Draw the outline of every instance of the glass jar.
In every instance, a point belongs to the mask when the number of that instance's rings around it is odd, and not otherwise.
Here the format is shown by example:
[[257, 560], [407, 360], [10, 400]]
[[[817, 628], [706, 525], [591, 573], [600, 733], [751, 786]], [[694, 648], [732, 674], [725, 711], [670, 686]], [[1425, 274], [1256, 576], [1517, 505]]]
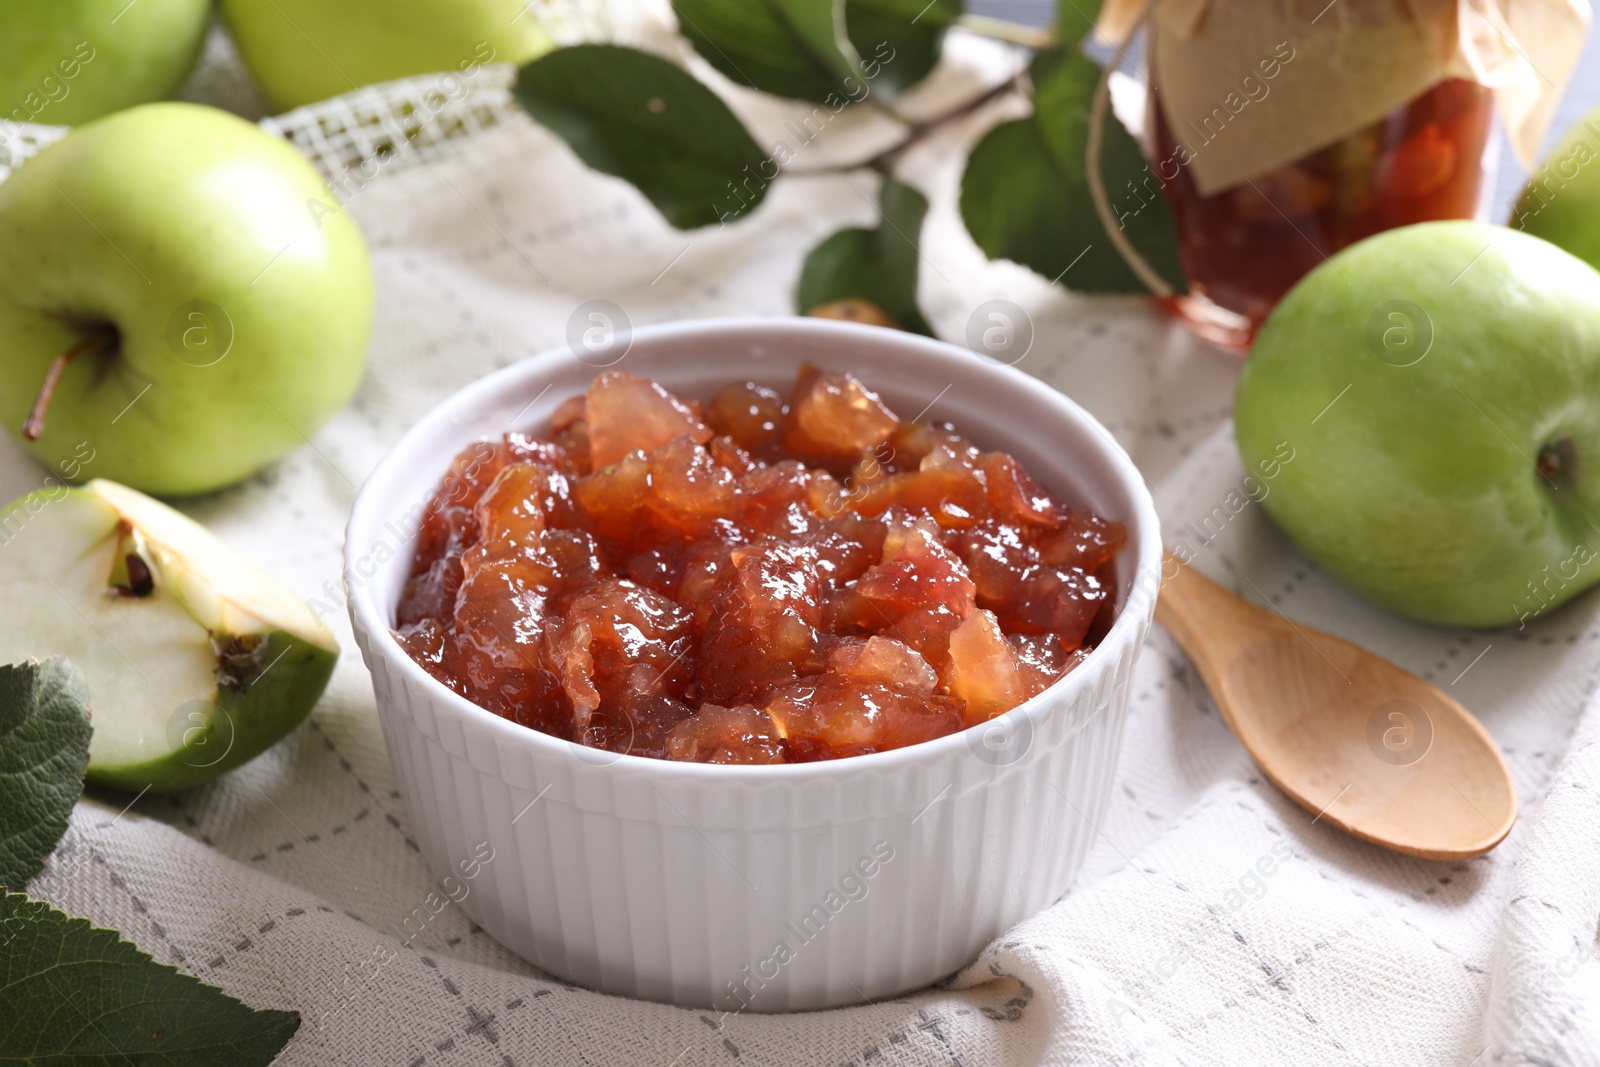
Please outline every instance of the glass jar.
[[[1491, 90], [1475, 82], [1450, 77], [1377, 122], [1289, 164], [1206, 197], [1201, 195], [1187, 166], [1163, 185], [1175, 215], [1181, 261], [1189, 281], [1189, 294], [1162, 300], [1163, 305], [1207, 340], [1244, 351], [1275, 304], [1304, 274], [1347, 245], [1383, 230], [1424, 221], [1471, 218], [1484, 212], [1492, 186], [1494, 97]], [[1159, 104], [1159, 85], [1154, 85], [1152, 144], [1156, 160], [1172, 158], [1178, 146]]]

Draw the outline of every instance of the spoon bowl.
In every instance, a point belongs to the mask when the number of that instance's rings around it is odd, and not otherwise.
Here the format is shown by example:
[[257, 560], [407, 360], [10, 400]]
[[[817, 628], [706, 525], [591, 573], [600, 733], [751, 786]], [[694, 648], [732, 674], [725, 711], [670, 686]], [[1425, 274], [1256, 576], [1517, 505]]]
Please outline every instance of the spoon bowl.
[[1282, 614], [1249, 604], [1168, 555], [1160, 598], [1155, 616], [1195, 663], [1223, 718], [1269, 779], [1304, 808], [1351, 835], [1401, 853], [1436, 860], [1462, 859], [1487, 853], [1506, 836], [1516, 817], [1517, 802], [1509, 772], [1494, 740], [1466, 709], [1429, 683], [1353, 643], [1295, 623]]

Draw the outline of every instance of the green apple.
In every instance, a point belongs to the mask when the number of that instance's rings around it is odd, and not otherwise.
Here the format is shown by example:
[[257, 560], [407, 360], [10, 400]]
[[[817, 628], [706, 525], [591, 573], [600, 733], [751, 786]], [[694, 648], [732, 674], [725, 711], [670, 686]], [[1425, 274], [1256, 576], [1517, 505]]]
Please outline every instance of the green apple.
[[1558, 245], [1594, 266], [1600, 267], [1600, 107], [1564, 135], [1529, 179], [1514, 209], [1510, 225]]
[[81, 670], [89, 687], [92, 727], [88, 778], [121, 789], [166, 791], [190, 787], [251, 759], [299, 724], [322, 694], [338, 655], [338, 644], [306, 604], [270, 575], [184, 515], [126, 486], [98, 479], [77, 490], [61, 486], [29, 494], [0, 511], [0, 593], [7, 607], [0, 623], [0, 663], [64, 654]]
[[434, 72], [472, 72], [487, 62], [510, 62], [521, 65], [554, 47], [526, 0], [222, 0], [222, 13], [244, 60], [267, 101], [281, 109], [297, 107], [379, 82]]
[[91, 468], [69, 477], [107, 477], [162, 496], [196, 494], [229, 485], [303, 442], [350, 397], [361, 376], [373, 311], [373, 284], [366, 248], [353, 219], [335, 209], [318, 174], [291, 146], [233, 115], [193, 104], [161, 103], [126, 110], [79, 128], [20, 167], [0, 187], [0, 418], [46, 464], [62, 466], [87, 443], [97, 456]]
[[185, 81], [197, 58], [209, 23], [211, 8], [209, 0], [8, 0], [0, 5], [0, 132], [8, 133], [4, 121], [76, 125], [121, 109], [170, 97]]
[[1263, 327], [1239, 381], [1234, 412], [1238, 445], [1247, 470], [1262, 471], [1282, 455], [1262, 506], [1314, 562], [1364, 597], [1394, 612], [1435, 623], [1479, 627], [1529, 622], [1600, 580], [1600, 273], [1552, 244], [1513, 230], [1469, 222], [1438, 222], [1392, 230], [1353, 245], [1307, 275], [1280, 303]]

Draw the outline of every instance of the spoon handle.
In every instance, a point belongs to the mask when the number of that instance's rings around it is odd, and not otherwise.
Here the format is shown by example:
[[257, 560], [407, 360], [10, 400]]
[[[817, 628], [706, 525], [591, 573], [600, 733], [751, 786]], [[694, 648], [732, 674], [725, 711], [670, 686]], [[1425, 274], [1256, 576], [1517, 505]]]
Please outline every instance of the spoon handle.
[[1293, 627], [1278, 616], [1243, 600], [1203, 576], [1168, 551], [1162, 560], [1164, 577], [1156, 609], [1156, 618], [1195, 664], [1213, 692], [1227, 665], [1242, 649], [1268, 635], [1273, 635]]

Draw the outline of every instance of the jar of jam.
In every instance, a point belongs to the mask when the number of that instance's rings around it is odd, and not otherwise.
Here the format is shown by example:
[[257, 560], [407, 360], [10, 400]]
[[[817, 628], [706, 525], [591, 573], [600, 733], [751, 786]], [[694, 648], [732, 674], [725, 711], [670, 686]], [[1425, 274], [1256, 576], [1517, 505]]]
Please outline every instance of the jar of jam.
[[[1095, 96], [1086, 154], [1092, 199], [1111, 242], [1161, 303], [1202, 337], [1244, 351], [1278, 300], [1304, 275], [1347, 246], [1386, 229], [1430, 221], [1482, 217], [1488, 206], [1498, 128], [1523, 166], [1531, 170], [1565, 84], [1579, 60], [1590, 22], [1590, 0], [1259, 0], [1102, 0], [1095, 39], [1113, 52]], [[1148, 155], [1146, 173], [1114, 189], [1101, 184], [1097, 150], [1111, 82], [1137, 35], [1148, 72], [1142, 123], [1130, 119]], [[1153, 202], [1170, 204], [1188, 292], [1179, 296], [1134, 246], [1124, 224]]]
[[[1163, 187], [1175, 215], [1181, 261], [1189, 281], [1189, 293], [1163, 300], [1163, 305], [1205, 338], [1226, 347], [1245, 350], [1274, 305], [1302, 276], [1344, 247], [1383, 230], [1427, 221], [1478, 217], [1485, 211], [1492, 186], [1494, 95], [1485, 85], [1459, 78], [1446, 78], [1405, 105], [1354, 133], [1283, 166], [1204, 196], [1188, 168], [1180, 168]], [[1151, 142], [1157, 160], [1171, 157], [1179, 146], [1154, 90]]]

